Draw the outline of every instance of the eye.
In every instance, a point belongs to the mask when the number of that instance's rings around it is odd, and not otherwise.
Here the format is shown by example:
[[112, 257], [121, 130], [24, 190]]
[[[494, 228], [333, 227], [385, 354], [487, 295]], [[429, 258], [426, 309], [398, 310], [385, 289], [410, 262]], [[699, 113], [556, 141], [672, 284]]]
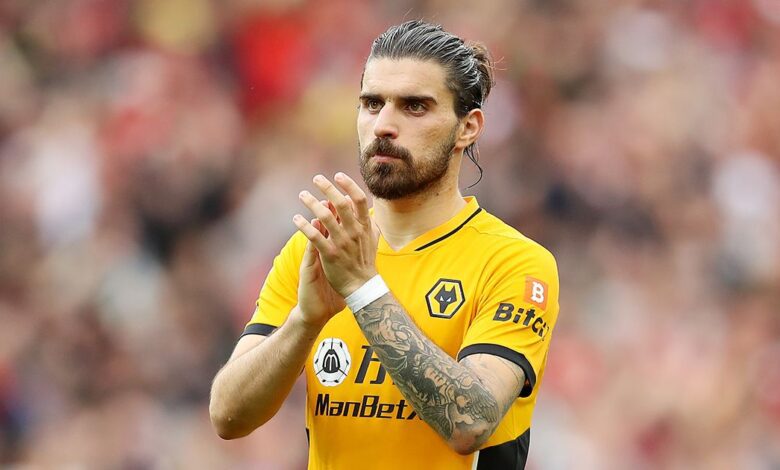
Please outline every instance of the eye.
[[380, 110], [382, 106], [382, 102], [381, 101], [376, 99], [370, 98], [371, 99], [366, 99], [364, 102], [364, 107], [370, 112], [376, 112]]
[[407, 104], [407, 109], [411, 112], [415, 114], [420, 114], [427, 110], [425, 106], [422, 102], [418, 101], [412, 101]]

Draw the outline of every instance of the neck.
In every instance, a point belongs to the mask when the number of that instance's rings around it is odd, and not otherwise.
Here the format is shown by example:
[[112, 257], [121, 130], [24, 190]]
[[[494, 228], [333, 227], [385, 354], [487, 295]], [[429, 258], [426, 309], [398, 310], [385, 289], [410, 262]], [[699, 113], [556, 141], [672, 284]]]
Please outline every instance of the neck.
[[374, 218], [385, 240], [392, 249], [397, 250], [403, 247], [422, 234], [444, 223], [460, 211], [466, 204], [461, 195], [456, 180], [448, 184], [444, 184], [415, 196], [394, 200], [374, 199]]

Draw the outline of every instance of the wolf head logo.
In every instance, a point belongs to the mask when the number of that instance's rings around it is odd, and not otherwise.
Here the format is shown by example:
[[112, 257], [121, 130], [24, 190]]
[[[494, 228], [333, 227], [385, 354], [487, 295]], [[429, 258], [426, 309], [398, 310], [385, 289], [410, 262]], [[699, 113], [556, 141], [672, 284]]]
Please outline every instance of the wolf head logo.
[[460, 280], [447, 278], [440, 278], [430, 289], [426, 294], [425, 298], [430, 316], [437, 318], [451, 318], [458, 312], [465, 302], [464, 290]]
[[448, 306], [456, 301], [457, 299], [455, 288], [453, 285], [448, 291], [443, 284], [440, 289], [435, 296], [435, 299], [439, 305], [439, 313], [444, 314]]

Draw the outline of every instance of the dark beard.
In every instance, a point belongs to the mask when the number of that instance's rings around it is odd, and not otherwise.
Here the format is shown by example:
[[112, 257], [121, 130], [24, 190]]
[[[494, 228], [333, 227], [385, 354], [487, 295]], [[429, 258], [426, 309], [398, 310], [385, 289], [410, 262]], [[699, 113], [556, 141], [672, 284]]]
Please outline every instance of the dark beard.
[[[406, 148], [394, 145], [391, 140], [384, 138], [375, 139], [360, 155], [360, 171], [368, 189], [374, 197], [387, 200], [394, 200], [419, 194], [433, 187], [441, 181], [448, 169], [450, 160], [455, 144], [455, 127], [447, 140], [440, 143], [437, 148], [433, 149], [431, 160], [417, 162]], [[378, 154], [398, 158], [391, 162], [378, 162], [370, 158]]]

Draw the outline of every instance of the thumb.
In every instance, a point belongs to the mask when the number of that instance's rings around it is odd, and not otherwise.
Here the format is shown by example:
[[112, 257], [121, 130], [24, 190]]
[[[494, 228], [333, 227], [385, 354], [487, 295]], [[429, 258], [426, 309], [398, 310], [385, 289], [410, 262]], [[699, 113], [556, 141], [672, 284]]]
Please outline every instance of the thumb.
[[[306, 247], [302, 261], [302, 266], [309, 269], [316, 268], [319, 263], [319, 252], [311, 241], [307, 241]], [[311, 219], [311, 224], [325, 236], [328, 237], [328, 232], [322, 223], [317, 218]]]
[[307, 268], [313, 267], [316, 263], [318, 259], [318, 251], [314, 246], [311, 241], [308, 241], [305, 249], [304, 254], [302, 261], [302, 265]]
[[[308, 241], [304, 255], [304, 265], [310, 266], [315, 264], [319, 255], [318, 251], [311, 241]], [[324, 236], [327, 237], [329, 232], [327, 230], [318, 218], [313, 218], [310, 223]]]

